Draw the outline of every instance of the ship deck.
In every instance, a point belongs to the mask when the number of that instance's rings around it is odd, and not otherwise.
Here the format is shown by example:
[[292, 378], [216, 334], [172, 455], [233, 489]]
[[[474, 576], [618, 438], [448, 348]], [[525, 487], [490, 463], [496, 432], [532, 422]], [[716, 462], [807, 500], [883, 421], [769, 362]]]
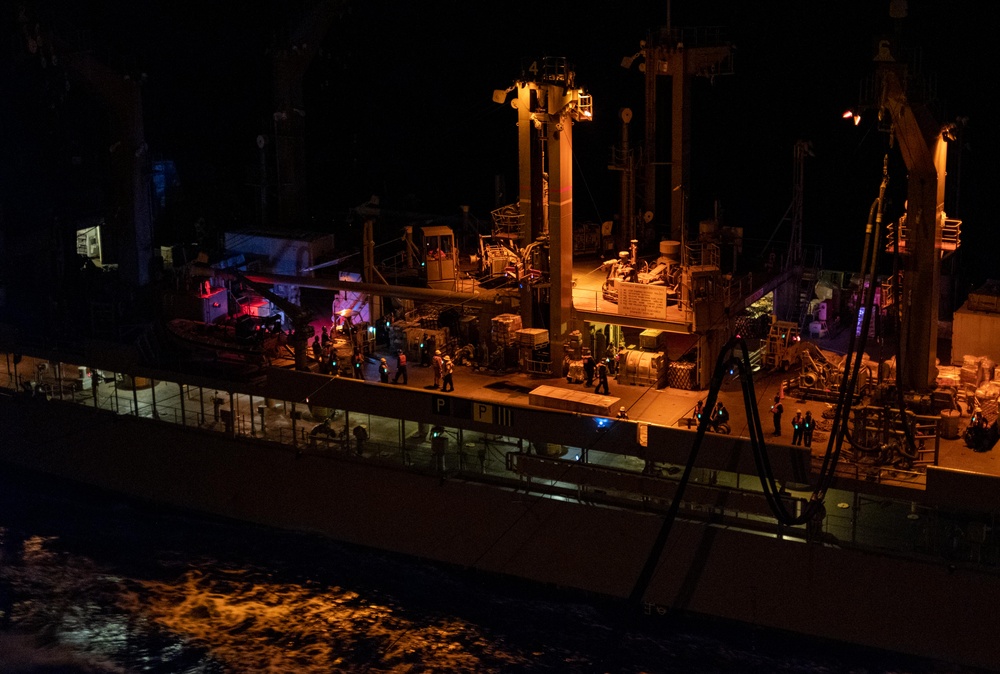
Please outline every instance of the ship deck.
[[[455, 366], [455, 396], [501, 405], [530, 406], [529, 393], [542, 386], [565, 391], [568, 397], [594, 393], [583, 384], [554, 374], [540, 374], [511, 371], [499, 373]], [[610, 393], [600, 401], [605, 409], [616, 410], [624, 406], [631, 421], [695, 430], [688, 422], [698, 401], [706, 398], [708, 392], [622, 384], [611, 378]], [[830, 402], [784, 397], [784, 434], [778, 438], [771, 435], [770, 404], [792, 372], [759, 372], [753, 375], [758, 411], [769, 446], [791, 445], [790, 420], [797, 410], [810, 411], [818, 422], [812, 445], [813, 466], [818, 467], [826, 450], [831, 420], [827, 418], [833, 407]], [[585, 312], [592, 323], [635, 324], [631, 319], [619, 318], [615, 304], [602, 299], [600, 288], [605, 275], [598, 259], [579, 259], [574, 268], [574, 307], [578, 314]], [[1000, 476], [1000, 451], [977, 452], [967, 447], [963, 440], [938, 437], [937, 466], [989, 476]], [[115, 410], [132, 405], [139, 409], [162, 407], [169, 394], [157, 393], [151, 388], [111, 391], [112, 387], [106, 385], [104, 395], [115, 398], [98, 404]], [[730, 411], [733, 436], [748, 436], [747, 417], [739, 381], [732, 379], [724, 384], [720, 397]], [[887, 466], [879, 466], [873, 456], [863, 456], [859, 453], [854, 461], [842, 461], [837, 475], [860, 480], [869, 479]], [[434, 393], [432, 368], [422, 367], [411, 358], [407, 387]], [[396, 358], [383, 347], [368, 357], [364, 370], [365, 380], [378, 387], [378, 358], [385, 357], [394, 375]], [[844, 353], [847, 335], [843, 334], [811, 340], [824, 350]], [[268, 420], [268, 433], [293, 427], [284, 410], [273, 410], [273, 420]], [[210, 398], [206, 397], [197, 411], [205, 425], [218, 424]], [[33, 359], [26, 358], [18, 370], [20, 382], [33, 378]], [[923, 473], [912, 470], [901, 483], [919, 488], [924, 484]], [[0, 379], [15, 382], [9, 358], [0, 360]], [[294, 363], [290, 357], [272, 361], [274, 367], [293, 369]], [[76, 390], [76, 402], [87, 402], [91, 392]], [[970, 420], [964, 413], [959, 424], [959, 436]], [[325, 322], [317, 318], [314, 324], [317, 335]], [[882, 360], [883, 353], [868, 351], [875, 361]], [[253, 401], [247, 400], [241, 409], [252, 409]], [[187, 413], [191, 414], [194, 401], [189, 400]], [[317, 363], [310, 361], [310, 368], [317, 371]], [[394, 410], [386, 410], [386, 416], [392, 416]]]
[[[594, 393], [594, 389], [560, 376], [514, 372], [497, 373], [456, 366], [454, 395], [501, 405], [529, 405], [529, 393], [539, 387], [547, 386], [573, 393]], [[614, 410], [625, 407], [630, 420], [695, 430], [688, 422], [698, 401], [706, 399], [707, 391], [693, 391], [667, 387], [662, 388], [621, 384], [611, 377], [608, 405]], [[832, 403], [783, 395], [783, 436], [773, 437], [770, 405], [790, 373], [760, 371], [754, 375], [754, 385], [759, 414], [768, 445], [792, 445], [790, 421], [796, 411], [811, 411], [817, 423], [811, 448], [815, 467], [821, 462], [826, 450], [831, 422]], [[939, 437], [938, 467], [1000, 477], [1000, 451], [977, 452], [967, 447], [961, 437], [954, 439]], [[748, 419], [739, 379], [729, 378], [718, 395], [730, 411], [732, 434], [748, 437]], [[408, 369], [408, 387], [434, 392], [432, 369], [411, 360]], [[383, 350], [370, 357], [365, 366], [365, 381], [378, 383], [378, 358], [385, 357], [390, 368], [390, 382], [395, 373], [395, 357]], [[873, 466], [874, 457], [862, 457], [856, 462], [841, 462], [839, 475], [862, 479]], [[846, 336], [842, 333], [836, 336], [813, 340], [821, 349], [841, 353], [845, 350]], [[275, 366], [290, 368], [295, 365], [290, 359], [274, 361]], [[959, 426], [960, 436], [970, 419], [964, 411]], [[908, 483], [919, 488], [924, 483], [919, 473]], [[881, 354], [870, 353], [877, 361]]]

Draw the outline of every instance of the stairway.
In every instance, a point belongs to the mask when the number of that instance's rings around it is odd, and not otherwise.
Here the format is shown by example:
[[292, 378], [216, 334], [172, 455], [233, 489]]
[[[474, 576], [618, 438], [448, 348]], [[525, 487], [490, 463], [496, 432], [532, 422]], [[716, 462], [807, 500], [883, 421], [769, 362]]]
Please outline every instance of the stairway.
[[817, 279], [817, 270], [814, 268], [804, 268], [799, 281], [798, 296], [798, 310], [799, 315], [797, 325], [806, 333], [808, 328], [805, 324], [808, 313], [809, 305], [811, 301], [815, 296], [815, 286]]

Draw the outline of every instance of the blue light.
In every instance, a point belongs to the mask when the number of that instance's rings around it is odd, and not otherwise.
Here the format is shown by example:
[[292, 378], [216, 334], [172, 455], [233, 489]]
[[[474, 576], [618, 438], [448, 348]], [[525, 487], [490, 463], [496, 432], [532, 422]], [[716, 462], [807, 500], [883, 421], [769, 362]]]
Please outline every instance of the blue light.
[[606, 418], [596, 418], [596, 422], [598, 429], [603, 429], [607, 427], [611, 424], [611, 420]]

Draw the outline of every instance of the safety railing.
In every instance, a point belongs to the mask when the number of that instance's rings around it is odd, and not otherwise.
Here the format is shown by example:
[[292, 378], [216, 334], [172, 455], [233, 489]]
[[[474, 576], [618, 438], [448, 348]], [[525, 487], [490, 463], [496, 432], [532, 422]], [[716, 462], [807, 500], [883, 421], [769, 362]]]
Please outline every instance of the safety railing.
[[[432, 427], [395, 418], [332, 410], [307, 419], [303, 407], [245, 394], [207, 389], [166, 381], [149, 382], [149, 388], [122, 388], [116, 375], [110, 384], [103, 380], [95, 391], [66, 381], [45, 404], [77, 404], [160, 423], [180, 424], [201, 432], [269, 442], [299, 453], [352, 460], [382, 462], [419, 473], [524, 485], [538, 493], [578, 499], [585, 502], [644, 509], [664, 507], [671, 499], [670, 482], [678, 472], [660, 465], [653, 480], [649, 465], [639, 457], [620, 454], [610, 447], [603, 451], [568, 448], [564, 458], [533, 457], [523, 463], [529, 443], [514, 437], [493, 436], [460, 428]], [[965, 562], [995, 569], [1000, 561], [1000, 543], [993, 514], [948, 513], [936, 507], [917, 506], [905, 500], [879, 497], [878, 508], [863, 503], [863, 494], [844, 490], [849, 516], [831, 503], [821, 530], [841, 544]], [[751, 522], [754, 528], [781, 534], [773, 517], [762, 507], [755, 476], [700, 468], [693, 484], [699, 489], [727, 489], [739, 494], [722, 506], [707, 498], [696, 498], [690, 490], [684, 506], [688, 515]], [[924, 473], [887, 466], [867, 466], [841, 463], [837, 475], [884, 485], [920, 487]], [[922, 518], [921, 537], [894, 537], [883, 530], [890, 516], [895, 529], [906, 529], [916, 517]], [[20, 377], [9, 371], [0, 374], [7, 395], [29, 395]], [[323, 415], [333, 420], [330, 433], [314, 433]], [[525, 469], [530, 465], [541, 466], [539, 475]]]

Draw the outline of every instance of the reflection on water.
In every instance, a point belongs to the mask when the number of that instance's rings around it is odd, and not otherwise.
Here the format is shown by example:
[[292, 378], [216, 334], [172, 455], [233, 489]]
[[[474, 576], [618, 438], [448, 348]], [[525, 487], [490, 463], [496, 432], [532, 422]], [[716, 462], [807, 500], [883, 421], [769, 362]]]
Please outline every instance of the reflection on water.
[[259, 570], [219, 569], [208, 563], [201, 568], [189, 570], [170, 582], [134, 582], [121, 605], [128, 613], [142, 613], [146, 619], [188, 643], [202, 644], [210, 657], [237, 671], [328, 672], [338, 668], [372, 665], [377, 670], [405, 671], [409, 667], [431, 664], [443, 671], [480, 671], [487, 667], [513, 667], [524, 663], [521, 656], [496, 652], [477, 627], [452, 616], [420, 615], [418, 623], [390, 599], [309, 580], [291, 583], [275, 580]]
[[293, 534], [144, 508], [102, 495], [46, 485], [21, 474], [0, 476], [0, 655], [1, 672], [152, 672], [156, 673], [277, 672], [509, 672], [513, 671], [594, 672], [954, 672], [955, 668], [878, 653], [849, 650], [756, 631], [644, 617], [624, 607], [572, 600], [538, 589], [345, 546], [304, 534]]

